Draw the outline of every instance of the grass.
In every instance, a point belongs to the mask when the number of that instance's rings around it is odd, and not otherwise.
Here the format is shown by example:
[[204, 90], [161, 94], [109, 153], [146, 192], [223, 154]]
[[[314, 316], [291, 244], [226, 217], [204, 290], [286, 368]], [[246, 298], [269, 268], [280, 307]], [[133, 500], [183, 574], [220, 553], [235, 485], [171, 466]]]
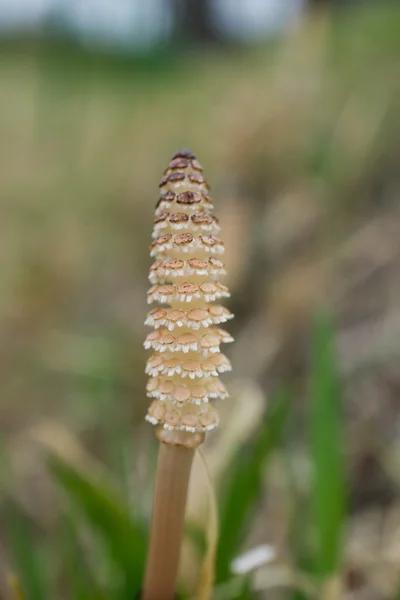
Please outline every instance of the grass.
[[[28, 527], [27, 518], [15, 504], [9, 518], [10, 546], [13, 568], [23, 600], [43, 600], [57, 597], [59, 582], [66, 581], [67, 598], [130, 600], [140, 592], [146, 553], [148, 525], [147, 516], [133, 511], [123, 491], [122, 482], [113, 482], [109, 477], [70, 463], [58, 455], [50, 453], [47, 460], [50, 473], [65, 500], [61, 505], [64, 509], [59, 518], [55, 534], [60, 541], [37, 546], [37, 538]], [[315, 478], [309, 492], [314, 518], [309, 524], [316, 542], [309, 551], [314, 557], [315, 571], [307, 575], [312, 579], [318, 573], [317, 585], [322, 587], [334, 576], [340, 577], [342, 572], [342, 530], [344, 519], [344, 507], [342, 420], [338, 411], [339, 393], [333, 353], [333, 333], [327, 317], [319, 317], [316, 322], [312, 346], [310, 404], [311, 462]], [[230, 579], [235, 578], [230, 569], [231, 561], [241, 552], [262, 494], [269, 493], [265, 488], [265, 476], [272, 458], [284, 450], [285, 438], [282, 434], [294, 401], [288, 392], [281, 392], [272, 402], [255, 435], [240, 447], [228, 466], [218, 491], [220, 531], [216, 570], [217, 583], [228, 585]], [[230, 598], [252, 598], [252, 579], [249, 575], [243, 581]], [[203, 552], [202, 531], [197, 531], [197, 539]]]
[[[274, 199], [277, 191], [303, 189], [303, 181], [323, 183], [328, 217], [307, 251], [321, 256], [333, 237], [343, 235], [338, 226], [360, 217], [356, 206], [367, 204], [365, 189], [387, 177], [386, 160], [395, 155], [398, 110], [394, 101], [400, 35], [398, 11], [388, 8], [379, 13], [366, 10], [339, 20], [305, 24], [299, 33], [243, 53], [154, 57], [152, 64], [120, 57], [105, 59], [65, 45], [0, 47], [0, 136], [2, 217], [0, 235], [5, 252], [1, 253], [0, 319], [4, 333], [1, 371], [3, 388], [2, 415], [7, 448], [25, 464], [17, 462], [18, 481], [33, 478], [37, 468], [30, 438], [31, 429], [48, 423], [64, 453], [49, 456], [48, 470], [58, 494], [50, 500], [59, 511], [56, 517], [46, 515], [34, 488], [21, 492], [2, 476], [4, 536], [5, 571], [16, 575], [9, 596], [15, 600], [131, 600], [141, 587], [154, 469], [154, 446], [140, 425], [145, 407], [142, 343], [149, 233], [157, 186], [153, 176], [163, 171], [166, 159], [180, 146], [191, 146], [204, 162], [227, 221], [234, 216], [230, 195], [246, 183], [251, 200], [240, 203], [244, 221]], [[262, 584], [252, 572], [239, 581], [230, 572], [230, 560], [255, 543], [278, 539], [278, 563], [262, 568], [268, 583], [274, 580], [273, 567], [286, 566], [292, 575], [284, 581], [288, 599], [313, 600], [346, 572], [346, 459], [341, 391], [335, 364], [332, 326], [325, 316], [316, 319], [310, 350], [306, 432], [295, 422], [293, 441], [284, 434], [286, 425], [298, 417], [296, 389], [278, 394], [250, 436], [239, 441], [215, 486], [219, 505], [221, 535], [217, 555], [216, 599], [250, 598]], [[231, 286], [242, 284], [256, 252], [250, 230], [243, 234], [223, 225], [234, 263], [238, 241], [244, 238], [243, 258]], [[207, 540], [203, 527], [188, 524], [188, 537], [196, 551], [183, 577], [182, 595], [189, 598]], [[77, 438], [83, 440], [88, 452], [103, 462], [100, 474], [71, 459]], [[245, 315], [246, 297], [238, 316], [243, 325], [248, 317], [262, 324], [267, 300], [260, 294], [251, 315]], [[268, 314], [273, 324], [278, 317], [289, 329], [297, 306], [289, 303], [289, 313]], [[262, 289], [264, 273], [267, 257], [253, 277], [252, 288]], [[293, 582], [300, 573], [308, 585], [294, 592]], [[279, 508], [277, 522], [267, 521], [271, 514], [268, 502]], [[285, 507], [295, 503], [294, 518]], [[286, 267], [280, 261], [273, 273]]]
[[332, 326], [329, 320], [324, 314], [317, 319], [315, 330], [312, 357], [310, 392], [311, 405], [310, 416], [310, 433], [314, 467], [312, 503], [316, 533], [316, 556], [318, 573], [323, 578], [331, 577], [341, 572], [342, 548], [342, 525], [344, 517], [345, 495], [346, 488], [344, 470], [345, 440], [343, 433], [339, 380], [334, 357]]
[[220, 484], [221, 488], [220, 507], [220, 539], [217, 557], [217, 581], [225, 581], [231, 574], [230, 565], [240, 548], [260, 498], [266, 469], [269, 461], [270, 455], [276, 448], [280, 442], [290, 404], [289, 393], [283, 392], [272, 401], [272, 406], [267, 412], [257, 435], [244, 446], [239, 449], [231, 465]]

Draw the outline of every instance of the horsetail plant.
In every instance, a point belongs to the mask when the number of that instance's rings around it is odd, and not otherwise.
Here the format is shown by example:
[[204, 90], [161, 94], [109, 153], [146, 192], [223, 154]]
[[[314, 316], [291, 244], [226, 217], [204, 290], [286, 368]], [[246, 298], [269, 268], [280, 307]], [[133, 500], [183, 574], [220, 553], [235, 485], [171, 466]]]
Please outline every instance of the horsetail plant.
[[161, 441], [157, 470], [149, 551], [142, 598], [146, 600], [172, 600], [175, 595], [188, 485], [195, 450], [204, 442], [205, 434], [218, 426], [220, 416], [209, 400], [226, 398], [228, 394], [218, 375], [231, 369], [229, 361], [220, 351], [220, 343], [233, 341], [232, 337], [218, 326], [234, 317], [227, 309], [213, 302], [229, 296], [228, 288], [218, 280], [225, 272], [223, 262], [217, 257], [225, 252], [223, 242], [216, 236], [220, 230], [209, 194], [209, 187], [202, 173], [202, 167], [190, 150], [181, 150], [173, 156], [160, 183], [161, 195], [156, 207], [153, 236], [150, 252], [155, 261], [151, 267], [149, 277], [152, 286], [148, 292], [148, 302], [166, 304], [166, 308], [157, 307], [148, 314], [145, 323], [155, 329], [146, 337], [145, 348], [155, 351], [147, 362], [146, 372], [150, 377], [147, 387], [147, 395], [153, 399], [146, 417], [147, 421], [157, 426], [157, 437]]

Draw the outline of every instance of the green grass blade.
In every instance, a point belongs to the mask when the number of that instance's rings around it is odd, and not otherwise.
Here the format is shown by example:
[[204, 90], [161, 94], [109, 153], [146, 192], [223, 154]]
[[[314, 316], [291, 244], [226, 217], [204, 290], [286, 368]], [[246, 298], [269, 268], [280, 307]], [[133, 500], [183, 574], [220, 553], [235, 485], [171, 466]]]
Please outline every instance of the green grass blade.
[[142, 523], [133, 520], [129, 511], [129, 507], [107, 481], [98, 482], [92, 479], [88, 474], [84, 474], [58, 457], [52, 456], [49, 460], [50, 469], [54, 477], [76, 507], [81, 513], [90, 527], [100, 535], [112, 561], [120, 568], [123, 579], [126, 598], [130, 600], [139, 592], [142, 582], [147, 542], [145, 529]]
[[49, 597], [47, 573], [43, 549], [39, 545], [32, 532], [28, 519], [15, 504], [12, 504], [7, 511], [6, 525], [6, 542], [10, 550], [20, 586], [27, 600], [44, 600]]
[[248, 521], [259, 498], [262, 486], [264, 472], [271, 454], [278, 444], [285, 424], [290, 402], [290, 398], [288, 392], [281, 392], [273, 402], [259, 431], [252, 440], [239, 450], [234, 458], [221, 487], [223, 497], [220, 506], [220, 527], [216, 574], [218, 583], [229, 578], [230, 572], [230, 563], [237, 553], [245, 532]]
[[314, 479], [312, 493], [312, 503], [317, 542], [316, 555], [316, 567], [321, 577], [326, 577], [339, 571], [341, 558], [342, 524], [344, 516], [345, 498], [344, 464], [343, 457], [344, 444], [340, 411], [339, 379], [335, 364], [333, 328], [329, 317], [322, 314], [317, 317], [313, 333], [310, 400], [310, 428]]
[[[296, 570], [304, 573], [313, 574], [315, 570], [313, 562], [314, 556], [311, 554], [309, 541], [311, 528], [310, 525], [310, 518], [309, 499], [301, 493], [295, 471], [296, 467], [293, 463], [292, 453], [297, 451], [290, 447], [284, 455], [285, 461], [285, 468], [288, 485], [288, 493], [292, 507], [290, 514], [290, 518], [288, 544]], [[290, 600], [309, 600], [309, 596], [303, 591], [298, 589], [290, 590]], [[296, 435], [294, 431], [289, 426], [286, 436], [287, 441]], [[291, 423], [297, 428], [297, 422], [296, 415], [292, 414]]]
[[61, 542], [60, 550], [62, 550], [60, 558], [62, 565], [66, 582], [63, 587], [67, 587], [69, 592], [68, 597], [74, 600], [110, 600], [110, 594], [102, 591], [96, 581], [80, 541], [79, 522], [72, 514], [64, 514], [62, 517], [60, 538]]

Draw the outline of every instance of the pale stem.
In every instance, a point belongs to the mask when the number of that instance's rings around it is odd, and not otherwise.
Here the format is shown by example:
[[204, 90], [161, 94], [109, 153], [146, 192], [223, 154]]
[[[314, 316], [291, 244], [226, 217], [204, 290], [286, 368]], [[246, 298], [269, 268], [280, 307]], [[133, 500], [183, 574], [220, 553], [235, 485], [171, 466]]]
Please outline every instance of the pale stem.
[[161, 442], [158, 459], [150, 541], [142, 600], [173, 600], [175, 596], [181, 546], [182, 542], [187, 494], [191, 468], [194, 455], [194, 449], [179, 445], [169, 445]]

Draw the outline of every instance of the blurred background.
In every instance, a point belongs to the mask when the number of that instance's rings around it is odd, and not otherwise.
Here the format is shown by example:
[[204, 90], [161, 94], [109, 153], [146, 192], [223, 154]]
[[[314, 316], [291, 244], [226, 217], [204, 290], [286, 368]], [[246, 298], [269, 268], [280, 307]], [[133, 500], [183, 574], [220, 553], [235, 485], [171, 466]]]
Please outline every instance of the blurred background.
[[[341, 592], [331, 599], [394, 600], [400, 597], [400, 178], [400, 107], [398, 102], [400, 61], [400, 7], [398, 2], [346, 0], [0, 0], [0, 121], [1, 199], [0, 240], [1, 412], [0, 579], [5, 599], [103, 598], [99, 592], [72, 593], [65, 573], [67, 538], [60, 537], [60, 520], [77, 523], [88, 564], [99, 566], [109, 599], [119, 579], [97, 546], [56, 485], [47, 465], [47, 455], [56, 455], [115, 487], [144, 522], [149, 519], [156, 450], [152, 427], [142, 423], [146, 408], [144, 364], [148, 355], [144, 349], [148, 253], [159, 180], [171, 156], [181, 147], [189, 147], [203, 164], [222, 228], [234, 320], [228, 325], [237, 342], [226, 351], [235, 369], [225, 380], [233, 398], [221, 405], [221, 428], [207, 439], [205, 453], [216, 490], [239, 448], [249, 448], [278, 389], [289, 386], [292, 397], [284, 434], [265, 464], [259, 466], [256, 498], [239, 545], [243, 550], [265, 542], [275, 550], [279, 565], [309, 573], [314, 531], [309, 523], [308, 498], [313, 492], [313, 458], [309, 436], [310, 321], [320, 307], [333, 313], [337, 362], [341, 386], [340, 454], [344, 455], [347, 509], [340, 526], [345, 530], [340, 557]], [[262, 599], [266, 585], [270, 600], [313, 598], [306, 585], [297, 593], [260, 569], [254, 581]], [[193, 523], [203, 523], [208, 490], [200, 464], [196, 466], [190, 507]], [[187, 547], [182, 577], [187, 590], [192, 591], [200, 558]], [[218, 598], [237, 597], [221, 588]], [[32, 571], [33, 553], [41, 566]], [[23, 593], [10, 573], [22, 580]]]

